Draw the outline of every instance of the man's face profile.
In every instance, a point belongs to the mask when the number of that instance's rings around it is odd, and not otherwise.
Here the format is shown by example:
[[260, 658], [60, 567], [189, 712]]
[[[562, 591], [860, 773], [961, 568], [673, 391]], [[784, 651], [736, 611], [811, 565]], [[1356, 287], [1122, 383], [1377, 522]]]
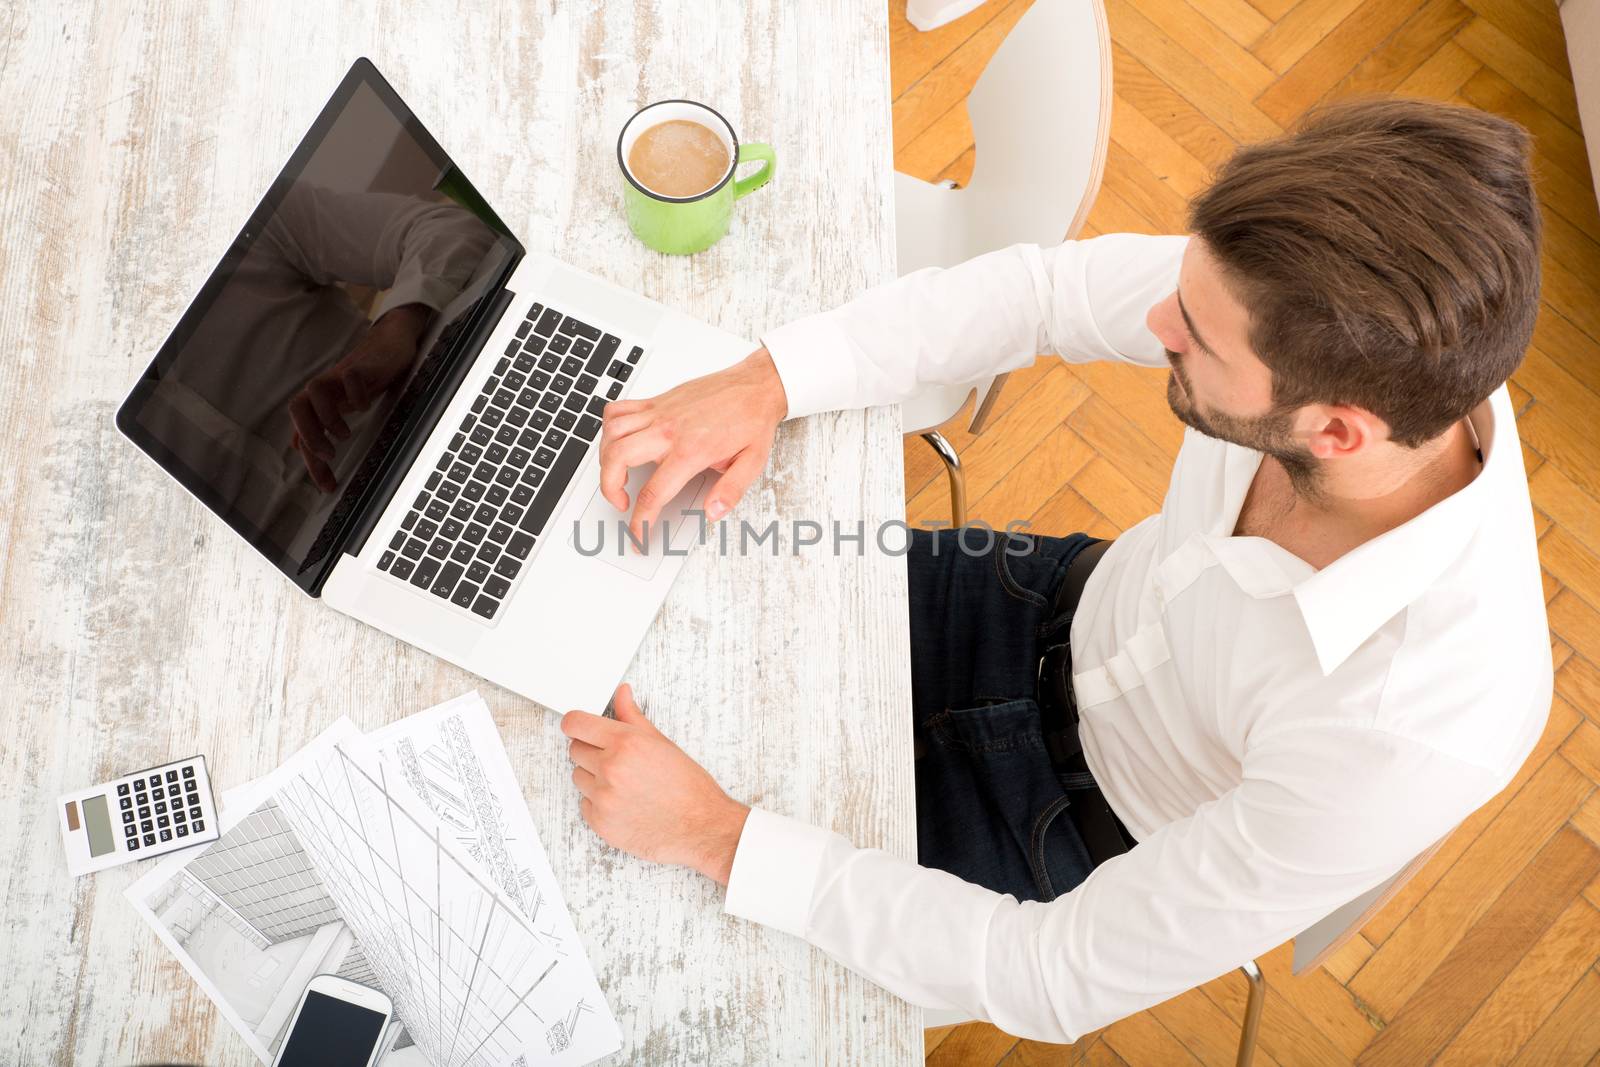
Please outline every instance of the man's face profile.
[[1219, 265], [1197, 237], [1186, 246], [1177, 290], [1149, 310], [1146, 324], [1162, 343], [1171, 368], [1167, 392], [1169, 406], [1180, 420], [1204, 435], [1256, 450], [1279, 460], [1297, 487], [1309, 491], [1317, 482], [1318, 462], [1295, 431], [1295, 411], [1279, 409], [1273, 402], [1271, 372], [1250, 348], [1248, 312], [1225, 284]]

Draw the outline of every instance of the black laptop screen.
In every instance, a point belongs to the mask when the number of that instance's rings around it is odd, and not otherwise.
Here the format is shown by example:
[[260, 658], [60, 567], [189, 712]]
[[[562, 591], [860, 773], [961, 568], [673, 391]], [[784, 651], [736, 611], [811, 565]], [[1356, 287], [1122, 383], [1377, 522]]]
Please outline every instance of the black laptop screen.
[[423, 400], [459, 354], [459, 342], [522, 249], [374, 68], [363, 59], [353, 67], [117, 414], [119, 428], [304, 589], [314, 588], [398, 443], [413, 427]]

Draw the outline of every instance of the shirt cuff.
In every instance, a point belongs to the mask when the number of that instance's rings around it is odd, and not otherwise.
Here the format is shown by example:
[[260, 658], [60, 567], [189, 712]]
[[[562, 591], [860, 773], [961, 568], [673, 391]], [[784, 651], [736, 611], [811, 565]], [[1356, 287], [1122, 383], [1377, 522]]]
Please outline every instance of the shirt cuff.
[[850, 406], [856, 390], [855, 353], [849, 338], [833, 319], [831, 312], [823, 312], [796, 320], [765, 333], [760, 340], [769, 352], [785, 390], [788, 405], [787, 420]]
[[813, 892], [825, 848], [832, 832], [752, 806], [734, 856], [725, 899], [724, 912], [805, 938]]

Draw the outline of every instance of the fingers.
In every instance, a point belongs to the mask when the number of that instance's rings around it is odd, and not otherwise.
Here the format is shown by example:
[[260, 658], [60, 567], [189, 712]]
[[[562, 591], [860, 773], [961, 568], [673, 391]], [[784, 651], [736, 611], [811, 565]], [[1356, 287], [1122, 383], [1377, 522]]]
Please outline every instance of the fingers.
[[293, 444], [300, 455], [314, 484], [323, 492], [334, 492], [337, 488], [337, 482], [330, 466], [310, 449], [302, 436], [296, 433]]
[[571, 777], [573, 782], [586, 802], [591, 795], [597, 783], [595, 775], [583, 767], [575, 767]]
[[604, 749], [621, 728], [618, 722], [591, 713], [575, 710], [564, 714], [561, 723], [561, 730], [568, 737]]
[[598, 773], [601, 756], [604, 750], [601, 748], [583, 741], [574, 740], [569, 743], [569, 757], [574, 764], [592, 774]]
[[656, 469], [639, 492], [629, 526], [636, 541], [642, 544], [648, 541], [647, 534], [650, 527], [657, 519], [662, 508], [676, 496], [690, 479], [704, 469], [703, 462], [669, 456]]
[[625, 487], [630, 468], [658, 460], [667, 451], [668, 443], [664, 435], [647, 428], [617, 440], [603, 441], [600, 454], [601, 468], [601, 491], [606, 500], [619, 511], [626, 512], [630, 504]]
[[641, 710], [628, 683], [621, 683], [613, 695], [612, 707], [616, 716], [616, 722], [630, 726], [639, 726], [654, 733], [658, 732]]
[[708, 521], [715, 522], [731, 511], [764, 468], [770, 449], [752, 447], [741, 452], [716, 482], [706, 499], [705, 510]]
[[310, 452], [330, 461], [334, 455], [334, 447], [325, 434], [312, 406], [308, 390], [302, 390], [293, 397], [288, 406], [290, 416], [301, 443], [302, 450]]
[[340, 441], [350, 439], [351, 432], [342, 415], [345, 391], [342, 381], [338, 377], [332, 378], [319, 376], [310, 382], [305, 391], [309, 395], [310, 403], [322, 427]]

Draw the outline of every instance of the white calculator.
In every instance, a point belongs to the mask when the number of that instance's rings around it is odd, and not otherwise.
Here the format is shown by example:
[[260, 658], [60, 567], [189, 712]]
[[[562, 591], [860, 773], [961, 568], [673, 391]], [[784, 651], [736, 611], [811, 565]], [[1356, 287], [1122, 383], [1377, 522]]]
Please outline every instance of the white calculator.
[[203, 756], [198, 755], [148, 769], [58, 798], [58, 813], [69, 872], [78, 877], [137, 859], [159, 856], [191, 846], [215, 841], [219, 835], [215, 806]]

